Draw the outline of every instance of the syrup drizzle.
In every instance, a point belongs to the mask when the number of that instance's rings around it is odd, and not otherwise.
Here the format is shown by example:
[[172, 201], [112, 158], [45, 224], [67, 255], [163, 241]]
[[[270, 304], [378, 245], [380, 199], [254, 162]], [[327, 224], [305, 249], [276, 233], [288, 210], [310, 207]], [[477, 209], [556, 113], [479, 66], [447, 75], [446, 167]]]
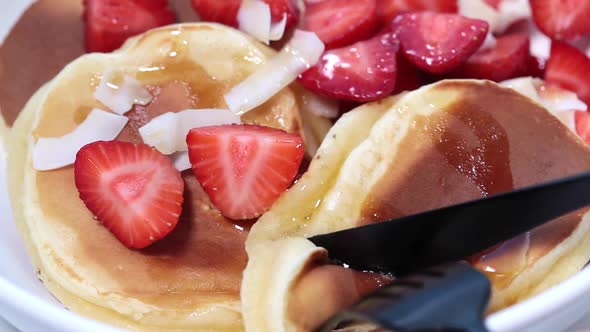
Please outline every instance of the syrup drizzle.
[[[449, 112], [453, 117], [444, 116], [434, 121], [428, 121], [427, 130], [435, 147], [457, 171], [474, 182], [484, 196], [487, 196], [511, 190], [514, 188], [510, 162], [508, 137], [502, 126], [487, 112], [472, 110], [466, 107], [462, 107]], [[464, 135], [459, 134], [453, 130], [449, 120], [453, 118], [459, 120], [469, 128], [478, 140], [477, 144], [471, 144]]]

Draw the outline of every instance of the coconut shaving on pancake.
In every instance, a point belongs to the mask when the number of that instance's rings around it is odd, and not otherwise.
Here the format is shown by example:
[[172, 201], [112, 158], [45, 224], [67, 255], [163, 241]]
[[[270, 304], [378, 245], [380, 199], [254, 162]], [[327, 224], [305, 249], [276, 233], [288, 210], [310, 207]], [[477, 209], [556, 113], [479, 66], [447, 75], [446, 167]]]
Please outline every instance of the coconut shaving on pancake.
[[[513, 91], [485, 81], [443, 81], [408, 93], [397, 100], [392, 98], [365, 105], [349, 113], [336, 123], [320, 147], [307, 172], [252, 228], [247, 241], [248, 262], [241, 289], [244, 320], [248, 331], [303, 331], [316, 328], [322, 321], [388, 280], [371, 275], [344, 277], [351, 270], [325, 265], [328, 253], [303, 238], [420, 212], [590, 170], [590, 148], [542, 106]], [[550, 222], [474, 258], [475, 265], [491, 278], [494, 294], [488, 311], [494, 311], [527, 298], [563, 280], [582, 268], [590, 257], [590, 219], [583, 209]], [[365, 129], [352, 136], [346, 125], [347, 121], [356, 117], [364, 120]], [[311, 287], [316, 290], [312, 295], [303, 291]]]

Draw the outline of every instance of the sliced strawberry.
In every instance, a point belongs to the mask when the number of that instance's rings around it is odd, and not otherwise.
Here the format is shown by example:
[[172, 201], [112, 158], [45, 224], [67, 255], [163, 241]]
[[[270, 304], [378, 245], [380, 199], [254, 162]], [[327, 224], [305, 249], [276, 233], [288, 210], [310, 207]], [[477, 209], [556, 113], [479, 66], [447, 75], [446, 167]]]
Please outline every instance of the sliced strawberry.
[[376, 4], [375, 0], [323, 0], [325, 1], [307, 4], [306, 11], [303, 20], [303, 25], [302, 29], [315, 32], [328, 49], [349, 45], [355, 42], [369, 37], [375, 32], [377, 20], [376, 15]]
[[219, 126], [201, 127], [192, 129], [187, 136], [189, 155], [194, 174], [212, 202], [224, 216], [236, 220], [256, 218], [269, 209], [274, 202], [291, 184], [298, 171], [304, 152], [303, 142], [301, 136], [273, 128], [251, 125], [223, 125]]
[[553, 41], [552, 44], [550, 57], [546, 64], [546, 69], [545, 78], [547, 82], [556, 84], [568, 90], [576, 92], [579, 98], [590, 106], [590, 58], [576, 48], [563, 42]]
[[182, 208], [184, 184], [179, 172], [175, 169], [170, 159], [145, 144], [136, 144], [118, 141], [99, 141], [84, 146], [77, 154], [74, 166], [75, 183], [81, 199], [87, 207], [106, 228], [110, 230], [121, 243], [130, 248], [143, 248], [164, 237], [174, 229], [178, 221]]
[[583, 111], [576, 111], [575, 114], [575, 123], [576, 131], [581, 138], [587, 143], [590, 144], [590, 113]]
[[215, 22], [238, 28], [237, 16], [242, 0], [192, 0], [192, 5], [196, 12], [203, 21]]
[[301, 75], [299, 81], [307, 88], [318, 93], [345, 100], [365, 102], [375, 100], [391, 94], [395, 87], [397, 69], [396, 64], [396, 54], [398, 50], [398, 42], [392, 38], [390, 34], [383, 34], [364, 41], [358, 42], [350, 46], [331, 50], [324, 53], [316, 65], [312, 67]]
[[398, 53], [397, 58], [397, 72], [395, 88], [394, 93], [398, 92], [407, 91], [411, 91], [421, 87], [425, 83], [423, 77], [423, 73], [421, 72], [406, 60], [404, 56], [400, 53]]
[[455, 77], [485, 79], [496, 81], [502, 81], [511, 78], [526, 75], [529, 71], [529, 65], [530, 59], [528, 34], [515, 33], [508, 35], [497, 37], [495, 47], [480, 50], [468, 59], [457, 71], [452, 74]]
[[590, 34], [590, 1], [586, 0], [529, 0], [531, 6], [533, 19], [540, 30], [550, 37], [557, 39], [572, 39], [576, 37]]
[[457, 0], [405, 0], [406, 4], [409, 6], [408, 10], [424, 10], [437, 12], [444, 13], [455, 13], [458, 11], [458, 7]]
[[544, 76], [545, 70], [545, 66], [544, 61], [539, 60], [538, 58], [532, 55], [529, 56], [528, 65], [528, 76], [543, 78]]
[[109, 52], [118, 48], [124, 43], [127, 38], [157, 27], [173, 23], [175, 20], [175, 16], [169, 8], [166, 0], [84, 0], [85, 46], [87, 52]]
[[455, 14], [444, 14], [429, 12], [415, 12], [398, 15], [393, 21], [391, 28], [400, 40], [401, 47], [406, 58], [419, 68], [425, 71], [438, 74], [448, 72], [456, 68], [460, 65], [481, 46], [486, 36], [489, 27], [488, 23], [482, 20], [468, 18]]
[[410, 11], [425, 11], [423, 10], [445, 13], [456, 13], [458, 10], [457, 0], [377, 0], [377, 13], [379, 21], [382, 25], [388, 25], [395, 16], [400, 13]]

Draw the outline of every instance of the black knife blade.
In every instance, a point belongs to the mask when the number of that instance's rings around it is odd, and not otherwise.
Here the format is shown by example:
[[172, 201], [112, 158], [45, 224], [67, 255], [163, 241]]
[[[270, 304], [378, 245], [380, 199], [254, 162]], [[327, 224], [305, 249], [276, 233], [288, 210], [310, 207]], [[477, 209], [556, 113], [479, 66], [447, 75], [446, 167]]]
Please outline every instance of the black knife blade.
[[339, 263], [344, 263], [355, 269], [398, 274], [446, 262], [460, 260], [532, 229], [546, 222], [590, 204], [590, 172], [580, 174], [485, 198], [388, 221], [316, 236], [309, 238], [316, 245], [327, 249], [332, 260]]

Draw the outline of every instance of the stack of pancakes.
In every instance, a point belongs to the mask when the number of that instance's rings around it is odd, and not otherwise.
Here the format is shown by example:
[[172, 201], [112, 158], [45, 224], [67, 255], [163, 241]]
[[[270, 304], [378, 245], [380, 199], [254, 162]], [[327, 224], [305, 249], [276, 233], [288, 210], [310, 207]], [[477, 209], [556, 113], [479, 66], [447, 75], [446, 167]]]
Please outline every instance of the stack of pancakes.
[[[66, 135], [82, 121], [92, 107], [105, 108], [92, 97], [103, 71], [113, 69], [133, 76], [148, 86], [155, 98], [147, 107], [136, 107], [127, 114], [131, 120], [117, 139], [140, 143], [137, 129], [158, 114], [190, 108], [224, 108], [223, 94], [263, 64], [274, 52], [235, 30], [212, 24], [186, 24], [153, 30], [128, 41], [121, 50], [110, 54], [88, 54], [71, 63], [31, 98], [12, 128], [9, 162], [9, 189], [17, 224], [42, 281], [55, 296], [74, 311], [130, 329], [148, 330], [273, 331], [308, 331], [332, 313], [389, 280], [385, 277], [326, 265], [327, 253], [311, 244], [305, 237], [423, 211], [581, 172], [590, 168], [590, 149], [545, 109], [522, 95], [487, 81], [445, 81], [408, 93], [361, 106], [341, 117], [328, 133], [303, 176], [248, 232], [249, 224], [238, 224], [222, 216], [212, 205], [190, 171], [182, 173], [186, 183], [185, 202], [179, 225], [169, 236], [144, 250], [130, 250], [118, 242], [107, 229], [98, 224], [77, 195], [72, 166], [43, 172], [32, 169], [32, 150], [37, 138]], [[590, 256], [590, 223], [581, 211], [554, 221], [479, 257], [476, 264], [489, 273], [495, 287], [491, 311], [514, 303], [560, 281], [579, 270]], [[302, 134], [308, 146], [319, 144], [329, 121], [302, 111], [298, 87], [290, 86], [242, 118], [244, 122], [262, 124]]]

